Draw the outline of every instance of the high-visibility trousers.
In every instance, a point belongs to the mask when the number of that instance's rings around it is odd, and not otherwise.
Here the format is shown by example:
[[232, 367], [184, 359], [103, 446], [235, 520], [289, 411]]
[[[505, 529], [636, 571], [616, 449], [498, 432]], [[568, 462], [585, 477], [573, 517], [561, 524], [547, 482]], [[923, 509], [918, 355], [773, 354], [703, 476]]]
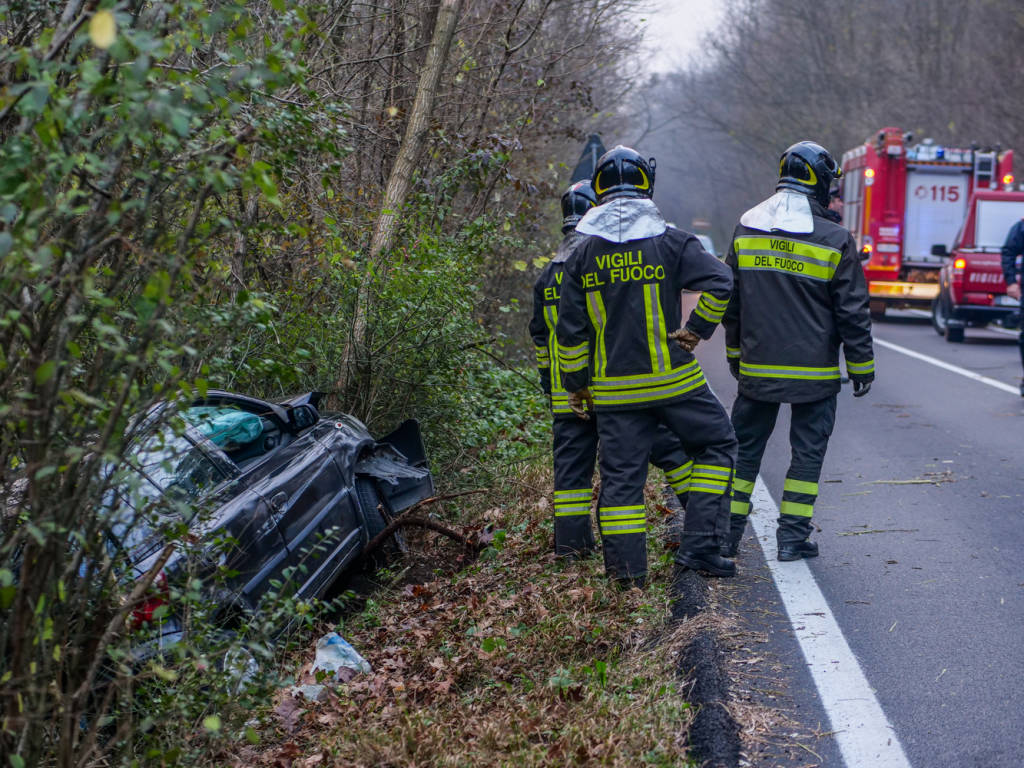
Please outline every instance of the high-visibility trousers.
[[643, 489], [647, 474], [648, 456], [660, 424], [674, 433], [684, 450], [693, 460], [680, 551], [695, 553], [717, 551], [728, 531], [729, 492], [736, 452], [736, 439], [728, 415], [709, 389], [683, 400], [634, 410], [603, 411], [598, 414], [598, 430], [601, 442], [600, 470], [602, 483], [598, 511], [606, 571], [612, 578], [633, 579], [646, 577], [647, 566], [646, 523]]
[[[553, 419], [554, 504], [554, 534], [556, 555], [583, 554], [594, 549], [595, 545], [590, 516], [593, 476], [598, 450], [597, 414], [592, 414], [590, 420], [561, 417]], [[675, 435], [663, 427], [658, 430], [650, 450], [649, 462], [664, 471], [667, 481], [685, 509], [689, 490], [691, 469], [693, 464]]]
[[[791, 404], [791, 420], [790, 431], [791, 461], [785, 479], [780, 510], [781, 515], [811, 519], [819, 490], [819, 479], [829, 439], [835, 423], [837, 399], [834, 394], [821, 400]], [[750, 511], [750, 499], [766, 446], [776, 424], [780, 403], [754, 400], [739, 393], [733, 405], [732, 419], [739, 445], [732, 493], [731, 512], [738, 515], [748, 515]]]

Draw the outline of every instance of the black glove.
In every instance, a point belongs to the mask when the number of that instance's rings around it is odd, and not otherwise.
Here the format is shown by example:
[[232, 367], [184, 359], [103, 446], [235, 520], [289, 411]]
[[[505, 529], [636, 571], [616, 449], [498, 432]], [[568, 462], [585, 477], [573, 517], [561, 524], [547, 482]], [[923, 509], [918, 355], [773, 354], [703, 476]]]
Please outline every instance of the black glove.
[[853, 389], [853, 397], [861, 397], [865, 395], [870, 391], [871, 385], [871, 381], [858, 378], [851, 378]]
[[740, 362], [738, 358], [728, 358], [728, 364], [731, 375], [737, 380], [739, 380]]

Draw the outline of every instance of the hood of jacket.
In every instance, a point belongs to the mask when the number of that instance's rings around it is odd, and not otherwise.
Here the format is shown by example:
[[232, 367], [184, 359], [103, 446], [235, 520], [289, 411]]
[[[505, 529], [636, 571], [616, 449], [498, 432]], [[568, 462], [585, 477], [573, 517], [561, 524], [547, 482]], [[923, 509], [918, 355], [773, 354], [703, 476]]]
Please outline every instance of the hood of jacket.
[[619, 243], [661, 235], [667, 229], [667, 224], [652, 200], [645, 198], [618, 198], [589, 210], [577, 226], [576, 232], [585, 235], [596, 235], [608, 241]]
[[564, 263], [569, 257], [575, 249], [587, 236], [574, 230], [566, 234], [559, 245], [551, 262], [558, 263]]
[[766, 232], [778, 230], [792, 233], [805, 234], [815, 231], [811, 205], [808, 196], [795, 191], [784, 189], [778, 191], [771, 197], [763, 201], [743, 214], [739, 222], [744, 226]]

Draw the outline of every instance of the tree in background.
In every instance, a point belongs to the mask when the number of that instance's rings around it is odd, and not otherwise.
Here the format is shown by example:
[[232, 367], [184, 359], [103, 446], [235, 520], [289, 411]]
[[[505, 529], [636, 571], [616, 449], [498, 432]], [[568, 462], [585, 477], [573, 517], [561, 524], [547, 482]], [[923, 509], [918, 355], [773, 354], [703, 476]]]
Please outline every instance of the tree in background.
[[817, 3], [810, 0], [729, 0], [721, 26], [706, 36], [700, 56], [689, 69], [658, 78], [652, 86], [659, 98], [652, 101], [651, 123], [656, 129], [645, 141], [675, 172], [659, 174], [659, 192], [682, 227], [696, 217], [711, 219], [719, 243], [729, 236], [739, 215], [771, 190], [781, 150], [806, 137], [821, 142], [837, 155], [865, 140], [883, 126], [895, 125], [946, 144], [966, 146], [973, 141], [1007, 147], [1024, 146], [1024, 129], [1012, 116], [1017, 108], [1014, 85], [1024, 54], [1024, 21], [1018, 4], [1007, 0], [974, 3], [934, 0], [924, 3], [901, 0], [868, 0], [856, 3]]

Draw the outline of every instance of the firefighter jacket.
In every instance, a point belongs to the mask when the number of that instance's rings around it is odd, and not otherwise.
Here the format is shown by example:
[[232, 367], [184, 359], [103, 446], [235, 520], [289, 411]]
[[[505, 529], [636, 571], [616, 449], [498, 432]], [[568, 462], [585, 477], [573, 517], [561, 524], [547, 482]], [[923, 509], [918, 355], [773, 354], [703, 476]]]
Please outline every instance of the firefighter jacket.
[[703, 292], [685, 326], [702, 338], [708, 339], [721, 319], [731, 291], [732, 276], [724, 264], [704, 250], [694, 235], [666, 225], [653, 202], [645, 199], [617, 199], [589, 211], [577, 227], [577, 232], [592, 235], [576, 248], [565, 264], [557, 327], [557, 358], [566, 391], [573, 392], [589, 387], [597, 412], [649, 407], [674, 402], [703, 392], [708, 384], [694, 355], [680, 348], [667, 334], [678, 329], [681, 319], [681, 290]]
[[782, 191], [743, 215], [735, 231], [725, 262], [733, 271], [734, 288], [724, 319], [727, 357], [739, 360], [739, 392], [754, 400], [781, 402], [809, 402], [833, 395], [840, 390], [839, 345], [843, 346], [848, 375], [855, 380], [872, 381], [875, 373], [866, 282], [851, 232], [826, 218], [824, 209], [816, 202], [797, 192]]
[[533, 312], [529, 327], [534, 346], [543, 391], [551, 397], [552, 414], [556, 417], [575, 417], [568, 405], [567, 393], [562, 384], [558, 364], [555, 330], [557, 324], [560, 289], [562, 283], [564, 264], [575, 247], [587, 237], [574, 231], [567, 233], [558, 248], [554, 257], [544, 268], [534, 286], [533, 299]]
[[1004, 244], [1001, 249], [1001, 263], [1004, 279], [1007, 285], [1018, 282], [1017, 257], [1024, 254], [1024, 220], [1016, 222], [1009, 230]]

